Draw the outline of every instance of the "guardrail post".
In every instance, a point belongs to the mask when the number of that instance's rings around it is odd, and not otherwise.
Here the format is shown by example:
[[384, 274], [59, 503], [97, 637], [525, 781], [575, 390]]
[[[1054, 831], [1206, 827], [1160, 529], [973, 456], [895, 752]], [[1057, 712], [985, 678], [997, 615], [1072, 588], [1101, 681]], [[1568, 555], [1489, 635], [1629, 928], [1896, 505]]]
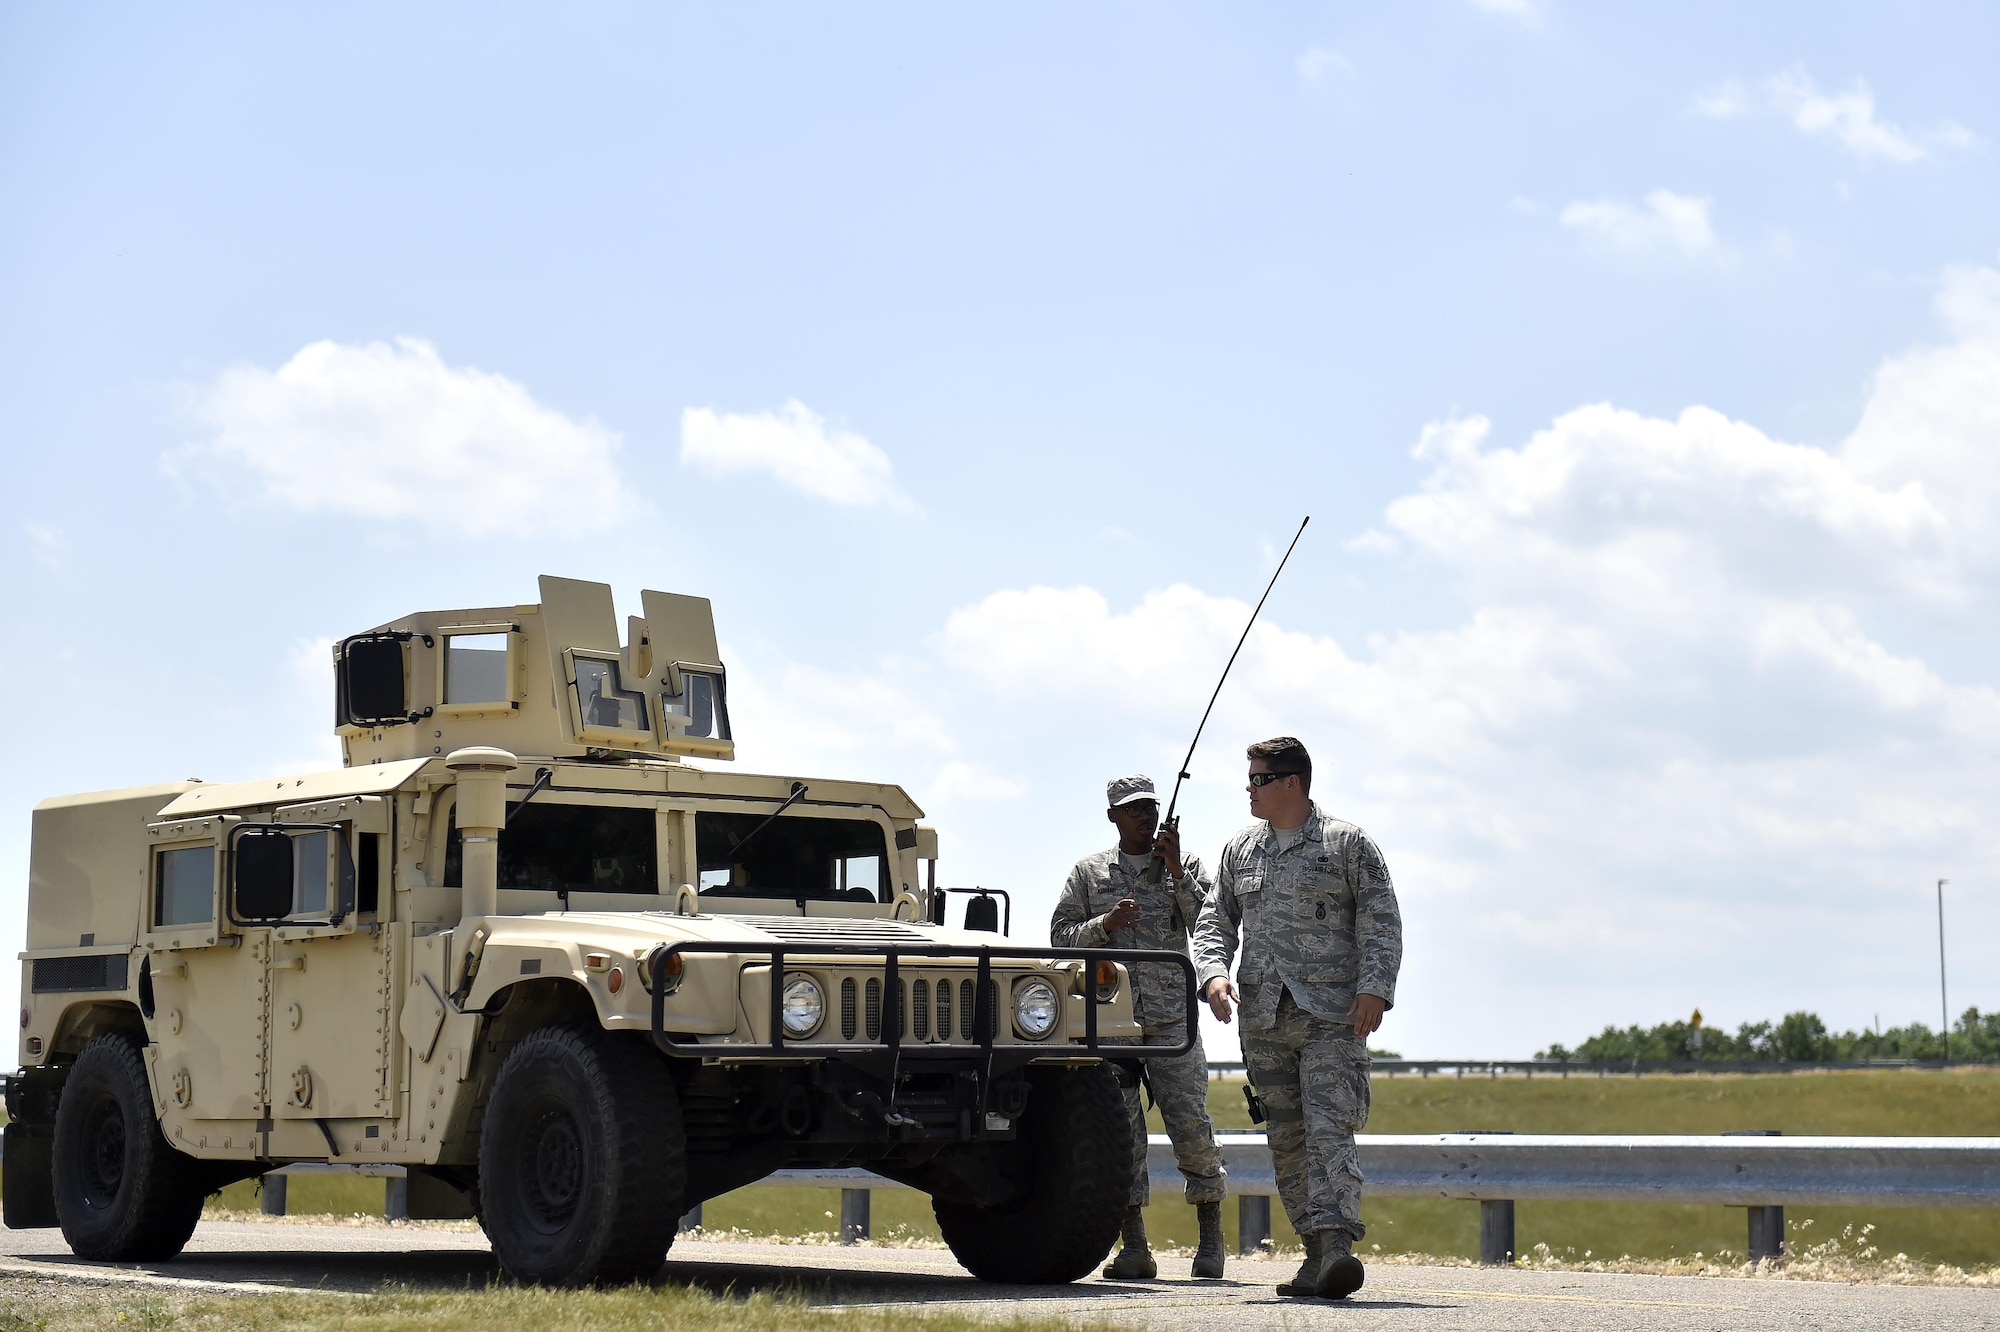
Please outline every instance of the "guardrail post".
[[384, 1208], [384, 1219], [388, 1221], [407, 1221], [409, 1217], [409, 1182], [408, 1175], [397, 1177], [390, 1177], [386, 1181]]
[[1264, 1251], [1269, 1247], [1271, 1230], [1271, 1201], [1268, 1195], [1239, 1194], [1239, 1255], [1250, 1255]]
[[870, 1191], [866, 1189], [841, 1189], [840, 1240], [842, 1244], [853, 1244], [870, 1237]]
[[1515, 1202], [1511, 1200], [1481, 1200], [1480, 1205], [1480, 1262], [1484, 1265], [1510, 1265], [1515, 1253]]
[[1760, 1265], [1767, 1260], [1776, 1259], [1782, 1256], [1784, 1237], [1784, 1208], [1780, 1206], [1752, 1206], [1747, 1208], [1749, 1261], [1754, 1265]]
[[685, 1233], [700, 1229], [702, 1225], [702, 1203], [697, 1203], [680, 1217], [677, 1228], [677, 1233]]
[[[1480, 1200], [1480, 1261], [1482, 1265], [1509, 1265], [1513, 1260], [1516, 1250], [1515, 1202], [1511, 1200]], [[1504, 1136], [1511, 1135], [1512, 1130], [1459, 1130], [1463, 1135]]]
[[280, 1174], [272, 1173], [262, 1176], [261, 1183], [262, 1212], [266, 1215], [281, 1216], [286, 1215], [287, 1201], [288, 1177]]
[[[1752, 1265], [1761, 1265], [1764, 1261], [1782, 1257], [1784, 1238], [1784, 1210], [1782, 1206], [1753, 1206], [1747, 1207], [1747, 1236], [1748, 1259]], [[1782, 1136], [1782, 1130], [1774, 1129], [1728, 1131], [1722, 1136]]]

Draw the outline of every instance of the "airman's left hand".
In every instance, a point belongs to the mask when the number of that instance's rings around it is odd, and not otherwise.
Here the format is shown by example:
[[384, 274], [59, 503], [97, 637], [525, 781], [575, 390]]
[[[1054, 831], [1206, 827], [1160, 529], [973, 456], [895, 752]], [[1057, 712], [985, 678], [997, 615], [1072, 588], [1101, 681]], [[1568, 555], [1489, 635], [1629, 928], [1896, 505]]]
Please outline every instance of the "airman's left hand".
[[1380, 1027], [1386, 1008], [1386, 1002], [1382, 997], [1367, 993], [1357, 993], [1346, 1015], [1347, 1020], [1352, 1024], [1356, 1037], [1364, 1040]]
[[1154, 842], [1153, 854], [1164, 858], [1166, 873], [1176, 879], [1184, 877], [1185, 871], [1181, 858], [1180, 842], [1177, 827], [1168, 825], [1161, 828]]

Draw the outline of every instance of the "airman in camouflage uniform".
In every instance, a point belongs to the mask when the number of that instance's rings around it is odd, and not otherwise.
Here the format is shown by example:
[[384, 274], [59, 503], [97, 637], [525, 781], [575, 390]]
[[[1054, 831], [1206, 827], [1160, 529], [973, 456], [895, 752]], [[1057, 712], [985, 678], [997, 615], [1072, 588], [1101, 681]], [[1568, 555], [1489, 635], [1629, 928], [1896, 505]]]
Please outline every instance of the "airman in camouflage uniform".
[[[1393, 1002], [1402, 949], [1401, 914], [1380, 849], [1358, 827], [1330, 818], [1309, 797], [1310, 759], [1300, 742], [1286, 737], [1250, 747], [1252, 812], [1264, 818], [1234, 836], [1224, 849], [1193, 940], [1199, 980], [1217, 1018], [1229, 1022], [1231, 999], [1240, 1002], [1246, 1067], [1264, 1104], [1278, 1190], [1292, 1224], [1307, 1243], [1307, 1263], [1279, 1293], [1342, 1297], [1361, 1287], [1364, 1273], [1351, 1248], [1365, 1233], [1359, 1212], [1362, 1178], [1353, 1137], [1367, 1119], [1370, 1094], [1367, 1037]], [[1242, 954], [1236, 990], [1228, 978], [1241, 936]]]
[[[1113, 780], [1107, 787], [1108, 816], [1120, 829], [1120, 846], [1081, 859], [1070, 874], [1051, 920], [1051, 942], [1058, 947], [1185, 950], [1210, 885], [1198, 858], [1181, 855], [1176, 831], [1158, 829], [1159, 807], [1152, 781], [1140, 775]], [[1192, 1268], [1195, 1277], [1222, 1277], [1224, 1261], [1220, 1206], [1226, 1195], [1226, 1176], [1207, 1108], [1208, 1071], [1198, 1031], [1191, 1049], [1181, 1057], [1145, 1060], [1146, 1081], [1159, 1108], [1185, 1181], [1185, 1200], [1196, 1206], [1203, 1239]], [[1186, 1035], [1185, 978], [1180, 968], [1167, 964], [1142, 964], [1132, 969], [1133, 1004], [1147, 1044], [1179, 1043]], [[1150, 1201], [1145, 1113], [1138, 1086], [1125, 1091], [1134, 1129], [1134, 1173], [1122, 1248], [1105, 1273], [1113, 1278], [1138, 1279], [1156, 1276], [1140, 1209]], [[1167, 866], [1159, 885], [1146, 884], [1143, 875], [1155, 850]]]

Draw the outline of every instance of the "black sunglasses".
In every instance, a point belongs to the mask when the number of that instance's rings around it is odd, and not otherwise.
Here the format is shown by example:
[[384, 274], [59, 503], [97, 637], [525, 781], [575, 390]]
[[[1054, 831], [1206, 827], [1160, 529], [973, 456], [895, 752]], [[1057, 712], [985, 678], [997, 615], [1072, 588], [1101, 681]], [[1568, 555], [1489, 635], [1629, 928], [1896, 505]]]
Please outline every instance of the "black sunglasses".
[[1292, 772], [1260, 772], [1248, 774], [1248, 780], [1251, 785], [1259, 788], [1286, 777], [1300, 775]]

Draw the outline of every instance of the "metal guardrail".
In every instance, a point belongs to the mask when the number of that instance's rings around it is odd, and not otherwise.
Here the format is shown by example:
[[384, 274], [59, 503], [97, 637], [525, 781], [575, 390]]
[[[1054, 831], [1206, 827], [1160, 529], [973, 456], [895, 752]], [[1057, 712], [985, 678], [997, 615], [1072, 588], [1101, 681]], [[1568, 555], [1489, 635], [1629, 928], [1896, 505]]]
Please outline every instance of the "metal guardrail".
[[[1497, 1078], [1501, 1074], [1541, 1075], [1558, 1077], [1697, 1073], [1788, 1073], [1851, 1070], [1912, 1069], [1938, 1070], [1948, 1067], [1994, 1066], [1993, 1061], [1887, 1059], [1847, 1061], [1653, 1060], [1506, 1060], [1474, 1059], [1412, 1060], [1378, 1057], [1371, 1059], [1371, 1072], [1387, 1076], [1414, 1074], [1424, 1078], [1449, 1073], [1460, 1079], [1470, 1074]], [[1242, 1074], [1246, 1069], [1242, 1061], [1210, 1061], [1210, 1076]]]
[[[1779, 1137], [1775, 1136], [1426, 1134], [1357, 1136], [1367, 1196], [1457, 1199], [1481, 1203], [1481, 1261], [1509, 1262], [1515, 1252], [1514, 1202], [1547, 1200], [1703, 1203], [1747, 1208], [1750, 1258], [1755, 1262], [1781, 1253], [1785, 1205], [2000, 1206], [2000, 1138]], [[1268, 1241], [1275, 1180], [1266, 1138], [1260, 1133], [1218, 1133], [1232, 1194], [1239, 1197], [1240, 1246], [1246, 1253]], [[796, 1170], [773, 1175], [763, 1184], [843, 1188], [843, 1240], [865, 1237], [867, 1206], [850, 1201], [857, 1190], [900, 1186], [858, 1170]], [[1158, 1133], [1149, 1137], [1148, 1166], [1153, 1189], [1172, 1197], [1182, 1186], [1169, 1139]]]
[[[1779, 1137], [1775, 1136], [1442, 1134], [1438, 1135], [1363, 1135], [1357, 1139], [1367, 1191], [1378, 1196], [1433, 1197], [1483, 1201], [1504, 1199], [1708, 1203], [1730, 1206], [1851, 1205], [1946, 1207], [2000, 1206], [2000, 1138]], [[1238, 1149], [1224, 1160], [1253, 1168], [1263, 1135], [1224, 1134]]]
[[[1786, 1205], [1934, 1207], [2000, 1207], [2000, 1138], [1786, 1137], [1757, 1135], [1530, 1135], [1463, 1133], [1418, 1135], [1357, 1135], [1367, 1196], [1426, 1197], [1479, 1202], [1481, 1206], [1481, 1261], [1508, 1262], [1514, 1254], [1514, 1203], [1521, 1200], [1613, 1201], [1741, 1206], [1748, 1210], [1749, 1256], [1755, 1262], [1781, 1253]], [[1239, 1198], [1240, 1248], [1249, 1253], [1270, 1238], [1270, 1199], [1276, 1192], [1271, 1156], [1263, 1133], [1217, 1133], [1233, 1195]], [[868, 1236], [870, 1191], [908, 1187], [855, 1168], [801, 1168], [778, 1171], [758, 1185], [842, 1189], [841, 1237], [846, 1243]], [[400, 1166], [296, 1165], [266, 1175], [265, 1210], [283, 1212], [283, 1189], [268, 1182], [289, 1174], [361, 1173], [391, 1177], [388, 1212], [395, 1219]], [[1183, 1186], [1168, 1137], [1149, 1137], [1148, 1168], [1153, 1189], [1171, 1197]], [[699, 1206], [683, 1218], [683, 1227], [700, 1224]]]

